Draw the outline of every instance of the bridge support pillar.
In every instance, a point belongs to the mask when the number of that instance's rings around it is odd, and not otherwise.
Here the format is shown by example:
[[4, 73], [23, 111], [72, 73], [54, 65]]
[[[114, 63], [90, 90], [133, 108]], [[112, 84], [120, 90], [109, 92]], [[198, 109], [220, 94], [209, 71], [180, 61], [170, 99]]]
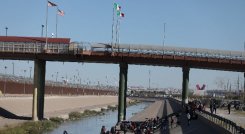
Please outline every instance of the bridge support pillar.
[[245, 104], [245, 71], [244, 73], [244, 85], [243, 89], [244, 87], [243, 97], [243, 101]]
[[188, 102], [188, 92], [189, 78], [189, 72], [190, 68], [188, 67], [183, 67], [182, 69], [183, 73], [183, 77], [182, 88], [182, 105], [189, 103]]
[[[34, 62], [34, 89], [33, 93], [35, 93], [35, 87], [37, 90], [37, 95], [36, 93], [37, 98], [36, 99], [38, 101], [33, 101], [33, 103], [37, 103], [38, 104], [33, 104], [33, 106], [38, 105], [35, 107], [33, 107], [33, 111], [38, 111], [37, 112], [37, 114], [38, 120], [42, 120], [44, 117], [44, 102], [45, 86], [45, 75], [46, 61], [37, 59]], [[33, 117], [35, 117], [35, 113], [33, 112]], [[34, 99], [36, 98], [32, 98]]]
[[118, 122], [119, 122], [125, 119], [126, 117], [126, 100], [127, 84], [127, 80], [128, 64], [126, 63], [120, 63], [120, 67], [119, 80], [119, 88], [118, 103]]

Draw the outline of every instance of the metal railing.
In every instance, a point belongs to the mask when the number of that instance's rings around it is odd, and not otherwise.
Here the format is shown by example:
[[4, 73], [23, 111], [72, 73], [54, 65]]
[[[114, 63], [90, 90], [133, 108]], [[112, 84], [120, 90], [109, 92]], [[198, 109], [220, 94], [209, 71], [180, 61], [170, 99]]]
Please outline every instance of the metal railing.
[[[56, 54], [84, 54], [85, 51], [96, 52], [106, 52], [107, 54], [114, 53], [140, 54], [151, 55], [160, 55], [183, 56], [187, 56], [199, 58], [207, 58], [224, 59], [244, 61], [245, 59], [245, 52], [241, 51], [236, 51], [214, 50], [210, 49], [192, 48], [177, 47], [161, 46], [148, 45], [126, 44], [120, 44], [113, 46], [107, 43], [100, 43], [78, 42], [72, 42], [68, 44], [53, 43], [49, 43], [46, 47], [45, 43], [35, 42], [37, 43], [29, 42], [0, 42], [0, 52], [27, 53], [42, 53], [44, 52]], [[44, 50], [48, 50], [49, 51], [44, 51]]]
[[[201, 116], [218, 125], [225, 129], [234, 134], [245, 134], [245, 129], [242, 127], [238, 125], [234, 122], [223, 117], [219, 116], [215, 114], [213, 114], [207, 111], [202, 110], [201, 112], [195, 112], [200, 116]], [[176, 99], [172, 99], [174, 100], [178, 103], [181, 104], [182, 102]]]
[[38, 43], [21, 42], [0, 42], [0, 52], [4, 52], [21, 53], [41, 53], [45, 51], [46, 50], [48, 50], [48, 53], [61, 54], [68, 53], [69, 49], [69, 44], [62, 44], [50, 43], [46, 46], [45, 47], [45, 43], [41, 43], [37, 42]]

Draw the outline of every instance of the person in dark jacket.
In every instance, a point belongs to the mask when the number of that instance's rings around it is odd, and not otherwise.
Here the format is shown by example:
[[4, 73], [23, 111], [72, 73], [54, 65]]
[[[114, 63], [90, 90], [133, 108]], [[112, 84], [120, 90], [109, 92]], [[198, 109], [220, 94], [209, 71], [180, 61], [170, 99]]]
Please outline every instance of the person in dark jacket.
[[228, 105], [228, 111], [230, 115], [231, 106], [230, 102]]

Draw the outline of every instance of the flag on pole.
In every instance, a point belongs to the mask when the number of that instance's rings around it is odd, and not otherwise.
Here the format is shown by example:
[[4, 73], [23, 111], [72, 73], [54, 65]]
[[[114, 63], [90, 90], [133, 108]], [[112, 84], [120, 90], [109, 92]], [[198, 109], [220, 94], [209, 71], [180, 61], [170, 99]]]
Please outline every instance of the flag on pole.
[[58, 5], [49, 1], [48, 2], [48, 6], [51, 7], [56, 6]]
[[114, 9], [115, 7], [116, 11], [120, 11], [121, 10], [121, 6], [119, 4], [115, 3], [114, 4]]
[[124, 17], [124, 13], [120, 13], [120, 17]]
[[65, 14], [63, 10], [58, 9], [57, 14], [61, 16], [65, 16], [63, 15]]
[[117, 16], [124, 17], [124, 13], [120, 12], [121, 11], [117, 11]]

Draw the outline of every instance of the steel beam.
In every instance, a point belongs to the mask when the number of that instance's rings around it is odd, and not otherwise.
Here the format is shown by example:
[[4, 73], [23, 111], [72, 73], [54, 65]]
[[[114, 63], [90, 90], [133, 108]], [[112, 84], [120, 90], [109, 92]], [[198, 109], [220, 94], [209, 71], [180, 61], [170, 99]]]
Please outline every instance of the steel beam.
[[44, 117], [44, 102], [45, 86], [45, 76], [46, 66], [46, 62], [47, 61], [43, 60], [36, 59], [34, 62], [34, 89], [37, 88], [37, 110], [36, 108], [37, 112], [38, 120], [42, 120]]
[[182, 69], [183, 75], [182, 90], [182, 105], [189, 103], [188, 102], [188, 92], [189, 78], [189, 72], [190, 68], [188, 67], [183, 67]]
[[119, 88], [118, 103], [118, 122], [123, 121], [121, 120], [125, 119], [126, 111], [126, 106], [125, 108], [126, 104], [125, 103], [126, 99], [126, 95], [125, 91], [126, 93], [127, 80], [127, 76], [128, 64], [126, 63], [120, 63], [120, 67], [119, 80]]

